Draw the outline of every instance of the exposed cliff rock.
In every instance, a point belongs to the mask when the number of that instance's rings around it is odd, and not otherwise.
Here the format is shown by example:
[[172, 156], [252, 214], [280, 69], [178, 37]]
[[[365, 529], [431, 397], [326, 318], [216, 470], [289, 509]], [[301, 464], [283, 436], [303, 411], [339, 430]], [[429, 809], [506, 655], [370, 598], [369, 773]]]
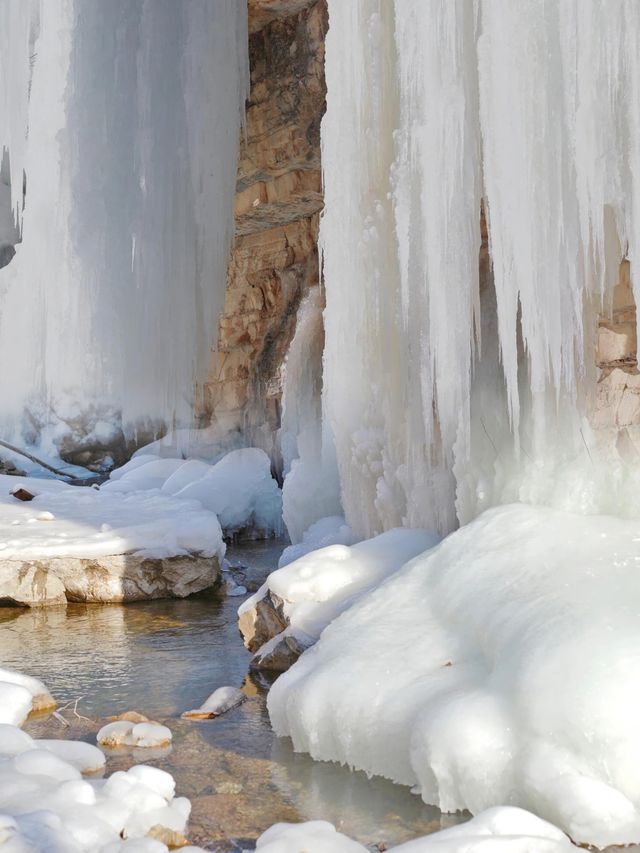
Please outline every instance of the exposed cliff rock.
[[247, 110], [246, 139], [242, 142], [238, 170], [236, 204], [236, 239], [230, 262], [226, 300], [221, 320], [217, 358], [213, 359], [205, 396], [205, 411], [224, 434], [243, 433], [246, 441], [264, 448], [279, 466], [276, 432], [279, 426], [282, 389], [281, 367], [296, 327], [296, 311], [304, 295], [319, 284], [317, 245], [318, 214], [322, 206], [320, 163], [320, 122], [325, 106], [324, 45], [327, 22], [326, 0], [249, 0], [251, 92]]

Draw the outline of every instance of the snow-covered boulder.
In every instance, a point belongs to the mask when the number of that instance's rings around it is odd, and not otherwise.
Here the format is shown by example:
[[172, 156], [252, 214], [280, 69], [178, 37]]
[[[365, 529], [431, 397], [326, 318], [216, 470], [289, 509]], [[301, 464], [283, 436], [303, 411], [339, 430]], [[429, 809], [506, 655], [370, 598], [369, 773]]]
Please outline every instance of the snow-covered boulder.
[[21, 725], [31, 712], [51, 710], [56, 707], [56, 702], [45, 686], [40, 680], [6, 668], [0, 668], [0, 724]]
[[267, 704], [276, 733], [292, 737], [295, 748], [325, 760], [336, 760], [417, 788], [425, 801], [448, 811], [467, 809], [474, 813], [507, 802], [530, 810], [564, 829], [576, 841], [602, 846], [640, 841], [640, 737], [636, 711], [640, 688], [640, 522], [609, 517], [579, 516], [540, 507], [514, 505], [490, 510], [411, 563], [333, 622], [315, 645], [272, 687]]
[[[572, 853], [576, 853], [577, 849], [563, 832], [549, 823], [522, 809], [510, 807], [499, 807], [488, 810], [468, 822], [414, 840], [389, 849], [389, 853]], [[258, 839], [256, 850], [260, 853], [298, 853], [303, 850], [307, 853], [367, 853], [368, 848], [353, 841], [337, 831], [331, 824], [323, 821], [312, 821], [299, 824], [275, 824]]]
[[96, 739], [101, 746], [114, 749], [121, 747], [151, 748], [167, 746], [172, 742], [172, 734], [169, 728], [154, 721], [144, 720], [137, 722], [131, 720], [122, 719], [109, 723], [102, 727], [97, 734]]
[[[69, 486], [58, 481], [26, 480], [0, 475], [0, 602], [26, 606], [62, 604], [68, 601], [121, 601], [168, 597], [182, 597], [214, 587], [219, 577], [219, 563], [226, 552], [221, 529], [215, 515], [194, 501], [179, 500], [156, 491], [125, 494]], [[10, 492], [22, 484], [36, 495], [29, 503], [17, 500]]]
[[362, 596], [398, 570], [407, 560], [433, 547], [440, 540], [437, 535], [424, 530], [396, 529], [352, 546], [333, 545], [311, 552], [270, 574], [264, 585], [239, 607], [239, 627], [247, 647], [256, 653], [252, 665], [257, 668], [285, 671], [302, 652], [316, 641], [326, 626]]
[[216, 515], [226, 535], [231, 536], [238, 534], [259, 538], [279, 535], [283, 532], [281, 491], [271, 475], [271, 463], [266, 453], [258, 448], [243, 448], [229, 451], [213, 465], [199, 459], [165, 458], [147, 452], [135, 457], [123, 467], [112, 472], [110, 480], [101, 488], [104, 493], [126, 495], [145, 494], [152, 495], [158, 493], [173, 499], [199, 503], [201, 507]]
[[238, 706], [244, 702], [247, 698], [245, 693], [239, 689], [232, 686], [224, 686], [215, 690], [205, 701], [200, 708], [184, 712], [181, 716], [187, 719], [204, 719], [217, 717]]

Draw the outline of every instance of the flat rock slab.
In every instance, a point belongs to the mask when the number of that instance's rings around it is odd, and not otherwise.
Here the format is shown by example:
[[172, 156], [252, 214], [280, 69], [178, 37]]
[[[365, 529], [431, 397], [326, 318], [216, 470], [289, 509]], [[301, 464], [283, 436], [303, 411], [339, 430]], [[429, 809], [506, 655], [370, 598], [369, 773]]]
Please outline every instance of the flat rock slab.
[[217, 558], [194, 555], [154, 558], [124, 554], [94, 558], [60, 557], [38, 560], [0, 559], [0, 605], [33, 607], [64, 604], [68, 602], [116, 603], [166, 598], [183, 598], [212, 589], [219, 584], [220, 568]]

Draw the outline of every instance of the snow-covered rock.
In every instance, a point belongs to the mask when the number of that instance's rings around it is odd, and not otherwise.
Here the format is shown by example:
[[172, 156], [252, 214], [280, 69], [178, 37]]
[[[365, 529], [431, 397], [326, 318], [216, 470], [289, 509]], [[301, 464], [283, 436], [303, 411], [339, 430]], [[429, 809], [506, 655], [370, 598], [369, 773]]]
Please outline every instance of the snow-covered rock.
[[45, 685], [40, 680], [22, 673], [0, 667], [0, 682], [5, 685], [10, 684], [18, 686], [22, 688], [28, 692], [31, 698], [31, 704], [30, 711], [42, 711], [54, 709], [56, 705], [55, 699], [51, 695]]
[[[116, 601], [185, 596], [210, 588], [216, 584], [225, 547], [217, 517], [194, 501], [185, 501], [155, 492], [115, 494], [96, 489], [73, 487], [57, 481], [23, 480], [0, 475], [0, 602], [24, 605], [62, 604], [68, 601]], [[12, 496], [10, 491], [21, 484], [37, 495], [26, 504]]]
[[[84, 780], [83, 775], [103, 771], [106, 759], [100, 750], [87, 743], [62, 740], [35, 740], [16, 726], [0, 722], [0, 848], [8, 853], [35, 853], [46, 850], [68, 853], [166, 853], [169, 844], [177, 846], [185, 845], [184, 834], [190, 811], [189, 800], [175, 796], [175, 782], [170, 774], [157, 768], [140, 765], [115, 773], [107, 779]], [[18, 691], [31, 702], [34, 697], [51, 696], [42, 683], [21, 673], [0, 670], [7, 680], [0, 682], [0, 711], [10, 706], [12, 691]], [[199, 847], [182, 847], [191, 853], [204, 853]], [[155, 724], [154, 730], [165, 729]]]
[[227, 535], [244, 534], [267, 537], [281, 534], [283, 529], [281, 491], [271, 475], [271, 463], [266, 453], [258, 448], [242, 448], [228, 452], [213, 465], [198, 459], [166, 458], [146, 451], [112, 473], [109, 482], [102, 487], [102, 492], [132, 495], [140, 493], [151, 495], [158, 493], [179, 500], [196, 501], [206, 510], [215, 514]]
[[527, 808], [565, 830], [574, 840], [599, 846], [640, 841], [640, 737], [636, 709], [640, 688], [640, 583], [640, 522], [609, 517], [579, 516], [539, 507], [513, 505], [491, 510], [445, 539], [440, 546], [416, 559], [330, 625], [317, 643], [272, 687], [267, 704], [276, 733], [291, 736], [295, 747], [323, 760], [337, 760], [415, 787], [423, 799], [447, 811], [467, 809], [474, 813], [506, 802]]
[[[466, 823], [422, 837], [389, 849], [389, 853], [572, 853], [577, 849], [562, 831], [525, 810], [511, 807], [498, 807], [487, 811]], [[303, 850], [307, 853], [366, 853], [367, 848], [337, 832], [332, 825], [323, 821], [313, 821], [300, 824], [275, 824], [258, 839], [256, 850], [262, 853], [298, 853]]]
[[206, 700], [200, 708], [194, 710], [183, 712], [182, 718], [192, 718], [196, 719], [213, 718], [219, 716], [236, 707], [245, 701], [247, 697], [240, 689], [230, 686], [223, 686], [214, 691]]
[[394, 573], [409, 559], [433, 547], [440, 540], [437, 535], [424, 530], [396, 529], [352, 546], [333, 545], [311, 552], [270, 574], [264, 585], [239, 607], [239, 626], [247, 647], [256, 653], [253, 667], [282, 671], [295, 661], [302, 651], [316, 641], [325, 627], [363, 595]]
[[102, 746], [109, 748], [127, 747], [148, 748], [160, 747], [169, 745], [172, 740], [172, 734], [169, 728], [156, 722], [150, 720], [139, 722], [121, 719], [107, 724], [100, 729], [96, 737], [98, 743]]

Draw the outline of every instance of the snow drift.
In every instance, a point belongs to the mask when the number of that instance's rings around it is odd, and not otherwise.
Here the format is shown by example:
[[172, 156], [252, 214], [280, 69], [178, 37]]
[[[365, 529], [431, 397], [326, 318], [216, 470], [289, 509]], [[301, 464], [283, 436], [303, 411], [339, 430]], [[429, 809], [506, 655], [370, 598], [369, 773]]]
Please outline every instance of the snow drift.
[[331, 624], [313, 647], [272, 687], [267, 704], [276, 733], [291, 736], [296, 749], [307, 751], [316, 759], [336, 760], [415, 788], [425, 801], [448, 811], [467, 808], [475, 814], [494, 805], [517, 805], [531, 810], [565, 830], [574, 840], [602, 846], [640, 841], [640, 732], [636, 720], [640, 690], [640, 584], [640, 523], [608, 517], [584, 517], [521, 504], [491, 510], [409, 564]]

